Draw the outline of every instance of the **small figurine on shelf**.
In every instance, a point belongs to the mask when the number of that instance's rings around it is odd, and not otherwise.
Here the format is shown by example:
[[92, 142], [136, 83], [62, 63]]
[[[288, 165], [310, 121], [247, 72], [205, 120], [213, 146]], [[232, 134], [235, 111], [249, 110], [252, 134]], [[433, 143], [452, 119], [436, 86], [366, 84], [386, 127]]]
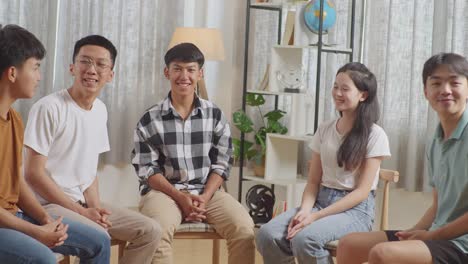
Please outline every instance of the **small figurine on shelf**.
[[289, 68], [291, 69], [280, 70], [276, 71], [276, 78], [281, 85], [283, 88], [284, 86], [284, 92], [291, 93], [301, 93], [302, 90], [304, 86], [305, 72], [303, 69], [299, 69]]

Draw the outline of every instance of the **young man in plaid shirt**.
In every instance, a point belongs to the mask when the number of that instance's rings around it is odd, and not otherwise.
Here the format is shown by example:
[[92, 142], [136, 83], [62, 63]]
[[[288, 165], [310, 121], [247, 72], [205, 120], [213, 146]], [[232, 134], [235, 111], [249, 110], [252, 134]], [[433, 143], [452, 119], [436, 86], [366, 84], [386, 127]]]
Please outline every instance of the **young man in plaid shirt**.
[[160, 223], [163, 231], [161, 242], [152, 263], [172, 263], [172, 251], [171, 244], [175, 230], [183, 222], [206, 222], [212, 225], [218, 234], [227, 240], [229, 254], [228, 263], [233, 264], [243, 263], [247, 264], [254, 263], [255, 256], [253, 221], [243, 207], [229, 194], [220, 190], [220, 186], [229, 177], [232, 149], [229, 125], [221, 110], [211, 102], [200, 98], [195, 93], [196, 85], [203, 75], [204, 56], [194, 44], [184, 43], [172, 47], [166, 54], [164, 74], [171, 84], [171, 90], [168, 96], [161, 102], [147, 110], [137, 125], [134, 135], [135, 148], [132, 153], [132, 162], [139, 178], [141, 195], [140, 211]]

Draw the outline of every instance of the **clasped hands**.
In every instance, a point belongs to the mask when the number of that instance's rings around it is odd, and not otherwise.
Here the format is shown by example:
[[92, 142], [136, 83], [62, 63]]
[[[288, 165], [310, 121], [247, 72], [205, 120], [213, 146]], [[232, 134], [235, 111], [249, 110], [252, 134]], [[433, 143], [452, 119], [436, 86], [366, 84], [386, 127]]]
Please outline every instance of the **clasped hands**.
[[52, 248], [63, 245], [64, 241], [68, 238], [67, 232], [68, 228], [68, 225], [62, 223], [63, 217], [59, 217], [58, 219], [53, 219], [47, 216], [42, 222], [30, 235], [35, 238], [42, 243], [48, 247]]
[[308, 210], [300, 209], [296, 214], [291, 220], [288, 226], [288, 233], [286, 239], [290, 240], [291, 239], [300, 231], [305, 227], [315, 221], [319, 219], [318, 214], [315, 212], [311, 212], [311, 210]]
[[79, 213], [82, 215], [93, 221], [100, 225], [107, 230], [107, 229], [111, 227], [112, 225], [108, 218], [111, 213], [112, 212], [104, 208], [94, 208], [90, 207], [92, 208], [83, 208], [83, 210]]
[[185, 222], [203, 222], [206, 218], [206, 203], [207, 199], [202, 195], [196, 195], [188, 193], [182, 192], [182, 196], [179, 200], [179, 205], [182, 211]]

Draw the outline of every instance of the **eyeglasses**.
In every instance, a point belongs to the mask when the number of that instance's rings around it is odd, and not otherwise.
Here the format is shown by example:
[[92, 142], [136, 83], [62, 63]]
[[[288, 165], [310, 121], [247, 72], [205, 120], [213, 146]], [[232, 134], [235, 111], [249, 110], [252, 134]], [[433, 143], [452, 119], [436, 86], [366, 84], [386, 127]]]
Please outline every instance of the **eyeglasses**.
[[81, 69], [90, 69], [93, 65], [97, 73], [104, 73], [110, 70], [111, 69], [111, 65], [103, 61], [101, 61], [95, 62], [93, 59], [85, 57], [82, 57], [77, 59], [77, 61]]

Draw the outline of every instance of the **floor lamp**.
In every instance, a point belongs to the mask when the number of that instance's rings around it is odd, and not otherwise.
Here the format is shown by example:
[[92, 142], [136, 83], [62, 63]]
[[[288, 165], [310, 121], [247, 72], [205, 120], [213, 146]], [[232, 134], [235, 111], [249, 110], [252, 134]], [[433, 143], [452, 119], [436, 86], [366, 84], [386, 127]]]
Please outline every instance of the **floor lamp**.
[[[223, 61], [225, 57], [224, 54], [224, 47], [222, 37], [220, 32], [218, 29], [210, 28], [179, 27], [178, 27], [173, 34], [172, 38], [169, 45], [168, 49], [178, 44], [187, 42], [192, 43], [198, 47], [204, 55], [205, 61], [210, 60], [219, 61]], [[197, 92], [200, 97], [204, 99], [208, 99], [208, 96], [205, 83], [203, 76], [202, 78], [197, 84]]]

